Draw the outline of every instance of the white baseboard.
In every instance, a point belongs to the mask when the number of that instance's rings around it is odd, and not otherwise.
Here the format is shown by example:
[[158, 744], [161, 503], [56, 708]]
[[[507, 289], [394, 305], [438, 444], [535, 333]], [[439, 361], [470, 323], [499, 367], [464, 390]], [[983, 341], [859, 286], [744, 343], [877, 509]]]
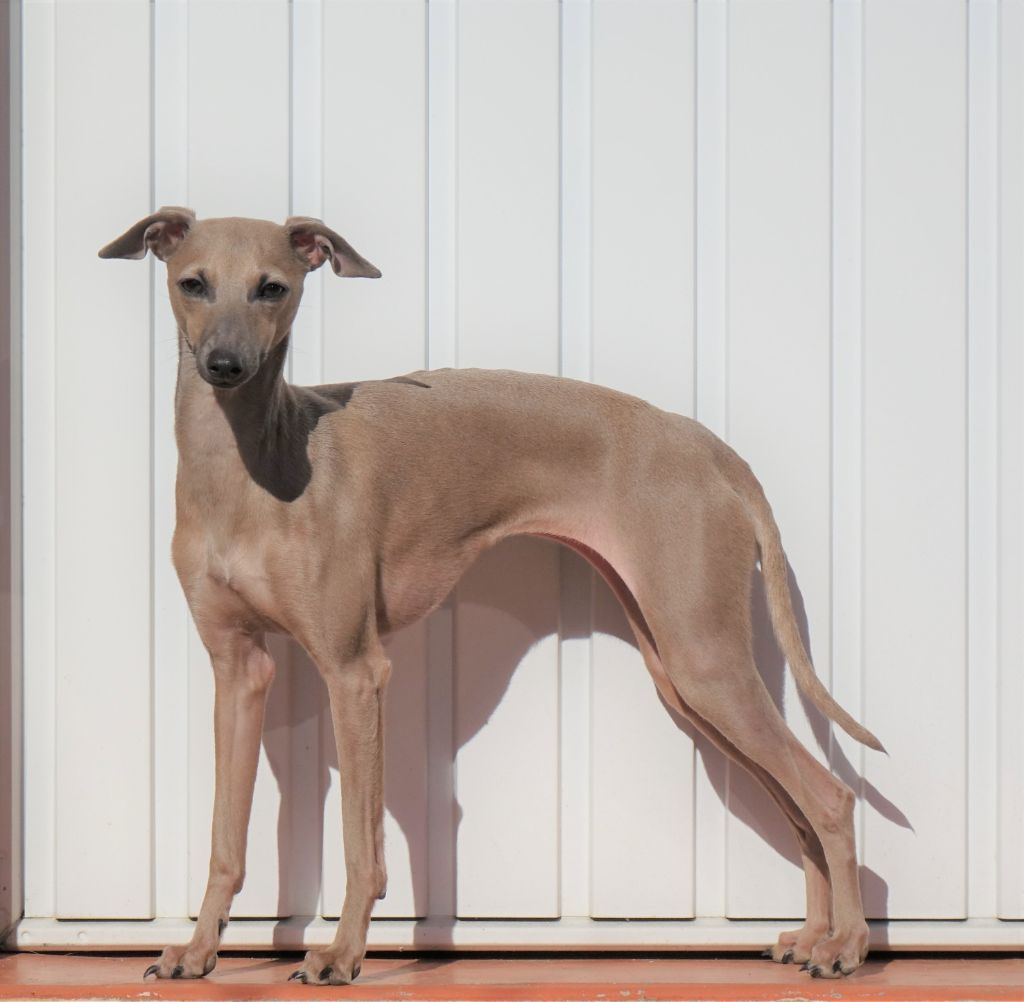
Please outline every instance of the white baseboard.
[[[373, 920], [368, 939], [371, 950], [492, 950], [551, 951], [564, 950], [625, 951], [746, 951], [759, 949], [774, 941], [779, 931], [794, 926], [792, 920], [764, 921], [703, 918], [690, 921], [628, 920], [596, 920], [584, 918], [565, 918], [557, 920]], [[57, 950], [157, 950], [168, 943], [186, 942], [192, 934], [193, 921], [175, 918], [134, 921], [112, 920], [58, 920], [50, 918], [24, 918], [15, 926], [6, 944], [9, 949], [38, 951]], [[961, 921], [892, 921], [871, 923], [871, 948], [905, 951], [1016, 951], [1024, 949], [1024, 921], [973, 919]], [[326, 945], [334, 935], [335, 923], [319, 917], [293, 917], [285, 920], [235, 919], [224, 932], [223, 948], [286, 951]]]

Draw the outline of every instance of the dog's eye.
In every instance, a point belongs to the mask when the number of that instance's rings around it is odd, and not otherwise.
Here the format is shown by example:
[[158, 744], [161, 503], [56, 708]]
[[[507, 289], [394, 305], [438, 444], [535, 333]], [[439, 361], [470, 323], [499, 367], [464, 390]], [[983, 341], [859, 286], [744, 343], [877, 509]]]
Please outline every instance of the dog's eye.
[[187, 295], [195, 297], [202, 297], [205, 293], [205, 285], [199, 278], [186, 278], [179, 281], [178, 285]]
[[258, 296], [261, 300], [270, 301], [280, 300], [288, 292], [287, 288], [279, 283], [273, 282], [267, 282], [259, 289]]

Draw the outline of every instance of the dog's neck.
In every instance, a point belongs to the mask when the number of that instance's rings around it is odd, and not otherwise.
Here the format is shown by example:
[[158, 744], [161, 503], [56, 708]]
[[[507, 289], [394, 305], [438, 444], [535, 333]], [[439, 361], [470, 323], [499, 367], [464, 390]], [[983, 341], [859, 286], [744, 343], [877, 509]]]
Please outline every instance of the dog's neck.
[[199, 375], [192, 352], [179, 332], [179, 361], [174, 424], [179, 453], [179, 487], [184, 483], [199, 496], [209, 498], [232, 493], [257, 485], [282, 501], [294, 501], [307, 486], [311, 474], [306, 449], [310, 423], [295, 391], [283, 378], [290, 334], [285, 336], [270, 352], [259, 369], [246, 383], [235, 389], [216, 389]]

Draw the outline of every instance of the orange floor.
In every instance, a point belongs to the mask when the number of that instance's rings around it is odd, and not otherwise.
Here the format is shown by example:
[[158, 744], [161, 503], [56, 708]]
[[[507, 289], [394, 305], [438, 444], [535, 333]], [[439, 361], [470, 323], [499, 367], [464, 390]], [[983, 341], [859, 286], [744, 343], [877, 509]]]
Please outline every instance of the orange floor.
[[367, 959], [356, 985], [323, 989], [286, 981], [297, 964], [298, 956], [222, 956], [213, 975], [201, 981], [142, 981], [141, 975], [152, 958], [144, 956], [0, 954], [0, 999], [112, 999], [151, 1002], [180, 999], [383, 1000], [461, 1000], [465, 1002], [495, 1002], [499, 1000], [544, 1000], [550, 1002], [625, 1002], [657, 1000], [744, 1002], [791, 1002], [872, 1000], [895, 1002], [953, 1002], [999, 1000], [1024, 1001], [1024, 957], [928, 957], [874, 956], [862, 970], [842, 981], [816, 981], [791, 966], [780, 966], [758, 959], [730, 956], [719, 959], [583, 957], [497, 957], [429, 955]]

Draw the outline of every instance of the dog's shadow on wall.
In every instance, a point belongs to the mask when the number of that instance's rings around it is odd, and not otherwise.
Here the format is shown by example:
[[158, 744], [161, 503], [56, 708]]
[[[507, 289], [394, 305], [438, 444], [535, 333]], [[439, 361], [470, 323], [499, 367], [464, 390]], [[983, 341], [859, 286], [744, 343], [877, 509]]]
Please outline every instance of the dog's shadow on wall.
[[[460, 607], [471, 616], [498, 617], [515, 628], [473, 634], [473, 682], [459, 686], [458, 721], [453, 730], [453, 754], [485, 726], [504, 696], [514, 672], [530, 648], [559, 629], [559, 608], [531, 591], [521, 571], [562, 561], [563, 580], [586, 581], [589, 574], [595, 594], [586, 616], [569, 615], [560, 625], [563, 638], [607, 634], [635, 647], [635, 641], [622, 610], [601, 578], [576, 554], [543, 540], [507, 540], [483, 555], [459, 588]], [[336, 764], [326, 692], [312, 665], [297, 645], [282, 639], [273, 644], [281, 668], [269, 699], [263, 744], [281, 794], [278, 823], [279, 867], [279, 916], [313, 916], [318, 913], [327, 793]], [[411, 843], [423, 837], [424, 791], [415, 771], [409, 768], [410, 756], [423, 755], [423, 732], [407, 734], [392, 725], [414, 712], [424, 713], [423, 674], [403, 671], [403, 659], [423, 656], [400, 636], [388, 646], [394, 669], [388, 695], [386, 806]], [[796, 842], [788, 823], [766, 792], [743, 769], [731, 764], [688, 721], [662, 703], [662, 709], [693, 742], [709, 780], [728, 811], [794, 866], [801, 866]], [[897, 826], [912, 827], [903, 812], [862, 776], [830, 736], [832, 724], [811, 704], [801, 697], [817, 747], [831, 754], [832, 770], [874, 810]], [[755, 662], [770, 693], [784, 715], [785, 660], [774, 639], [761, 576], [755, 573], [751, 591]], [[867, 917], [885, 919], [888, 913], [888, 885], [879, 875], [862, 865], [861, 885]], [[417, 915], [427, 915], [428, 874], [421, 871], [429, 854], [415, 853], [412, 880]], [[802, 595], [790, 569], [792, 600], [805, 645], [810, 649], [808, 625]], [[456, 839], [461, 808], [453, 801], [453, 832]], [[338, 818], [327, 817], [328, 830], [341, 834]], [[638, 650], [634, 670], [647, 673]], [[315, 746], [317, 733], [325, 736], [322, 755]], [[442, 896], [455, 902], [454, 886]], [[454, 862], [455, 844], [445, 848]], [[296, 763], [295, 748], [305, 749]], [[660, 699], [651, 683], [651, 699]]]

